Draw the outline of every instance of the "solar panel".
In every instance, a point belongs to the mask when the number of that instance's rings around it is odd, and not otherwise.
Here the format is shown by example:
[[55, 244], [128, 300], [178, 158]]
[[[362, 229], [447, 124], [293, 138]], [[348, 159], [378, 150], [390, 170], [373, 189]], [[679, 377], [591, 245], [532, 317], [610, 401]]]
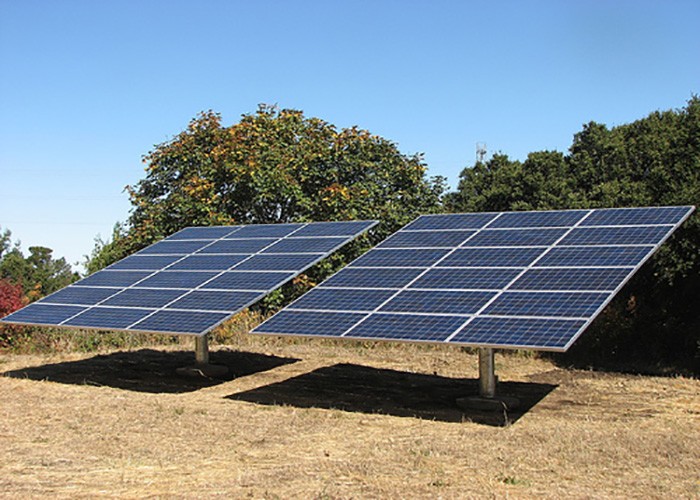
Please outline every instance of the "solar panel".
[[636, 271], [691, 213], [695, 206], [456, 214], [421, 216], [253, 330], [257, 334], [312, 336], [450, 343], [489, 348], [527, 348], [565, 352]]
[[198, 335], [203, 335], [230, 316], [257, 301], [317, 262], [375, 225], [378, 221], [343, 221], [335, 222], [203, 227], [186, 228], [59, 291], [27, 306], [0, 320], [6, 323]]

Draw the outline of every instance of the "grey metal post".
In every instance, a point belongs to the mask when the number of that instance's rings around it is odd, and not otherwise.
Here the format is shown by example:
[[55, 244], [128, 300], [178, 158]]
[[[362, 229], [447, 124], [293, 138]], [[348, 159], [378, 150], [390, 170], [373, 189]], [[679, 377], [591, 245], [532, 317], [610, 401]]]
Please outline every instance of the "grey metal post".
[[195, 357], [196, 365], [209, 365], [208, 333], [204, 335], [198, 336], [195, 337]]
[[496, 381], [494, 359], [494, 350], [491, 348], [479, 348], [479, 384], [480, 396], [486, 398], [494, 398], [496, 393]]

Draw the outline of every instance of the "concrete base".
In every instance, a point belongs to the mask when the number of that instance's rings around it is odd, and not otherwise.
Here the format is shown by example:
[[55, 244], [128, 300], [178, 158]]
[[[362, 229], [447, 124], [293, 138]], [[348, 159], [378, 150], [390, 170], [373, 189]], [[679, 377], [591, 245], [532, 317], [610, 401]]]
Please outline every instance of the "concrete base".
[[457, 406], [465, 410], [494, 411], [513, 410], [519, 408], [519, 401], [516, 397], [502, 396], [497, 396], [499, 395], [490, 398], [479, 396], [471, 396], [457, 399], [456, 402]]
[[198, 364], [188, 367], [183, 367], [176, 369], [176, 373], [179, 375], [192, 378], [222, 378], [229, 374], [229, 371], [228, 367], [222, 365], [204, 364]]

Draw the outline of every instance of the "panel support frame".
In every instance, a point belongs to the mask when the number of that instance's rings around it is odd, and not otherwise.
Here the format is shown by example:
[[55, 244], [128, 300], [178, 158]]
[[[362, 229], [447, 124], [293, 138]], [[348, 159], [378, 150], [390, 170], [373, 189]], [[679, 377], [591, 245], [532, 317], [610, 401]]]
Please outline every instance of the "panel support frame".
[[495, 373], [495, 349], [488, 347], [480, 347], [478, 350], [478, 364], [479, 374], [478, 387], [479, 393], [475, 396], [462, 397], [457, 399], [456, 403], [461, 409], [492, 412], [493, 411], [504, 411], [516, 409], [519, 405], [519, 401], [516, 397], [500, 395], [497, 394], [497, 390], [498, 378]]
[[176, 371], [179, 375], [196, 378], [222, 378], [229, 374], [229, 370], [227, 366], [210, 364], [209, 347], [209, 333], [203, 335], [195, 336], [195, 346], [194, 350], [195, 358], [195, 364], [191, 366], [178, 368]]

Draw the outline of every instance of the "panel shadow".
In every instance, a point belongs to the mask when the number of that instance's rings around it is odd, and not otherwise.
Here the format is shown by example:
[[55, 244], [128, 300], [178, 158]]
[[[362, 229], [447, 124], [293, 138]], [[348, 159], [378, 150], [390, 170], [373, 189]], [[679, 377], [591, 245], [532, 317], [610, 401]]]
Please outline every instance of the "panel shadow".
[[157, 393], [185, 393], [212, 386], [240, 377], [272, 369], [276, 367], [298, 361], [297, 359], [254, 353], [223, 350], [210, 352], [210, 363], [229, 367], [229, 373], [221, 378], [191, 377], [180, 376], [176, 372], [177, 368], [188, 366], [194, 364], [194, 354], [190, 351], [161, 351], [149, 349], [142, 349], [137, 351], [111, 353], [77, 361], [69, 361], [9, 371], [0, 374], [2, 376], [43, 380], [67, 384], [104, 386], [140, 392]]
[[228, 399], [250, 402], [265, 405], [288, 405], [303, 408], [339, 409], [343, 411], [409, 417], [447, 422], [457, 422], [470, 421], [486, 425], [501, 426], [512, 424], [558, 386], [545, 383], [506, 382], [499, 383], [499, 394], [517, 397], [520, 401], [520, 407], [516, 410], [489, 412], [460, 409], [456, 404], [456, 399], [478, 393], [478, 381], [474, 379], [457, 379], [434, 375], [421, 374], [349, 364], [336, 364], [276, 383], [251, 390], [230, 395]]

